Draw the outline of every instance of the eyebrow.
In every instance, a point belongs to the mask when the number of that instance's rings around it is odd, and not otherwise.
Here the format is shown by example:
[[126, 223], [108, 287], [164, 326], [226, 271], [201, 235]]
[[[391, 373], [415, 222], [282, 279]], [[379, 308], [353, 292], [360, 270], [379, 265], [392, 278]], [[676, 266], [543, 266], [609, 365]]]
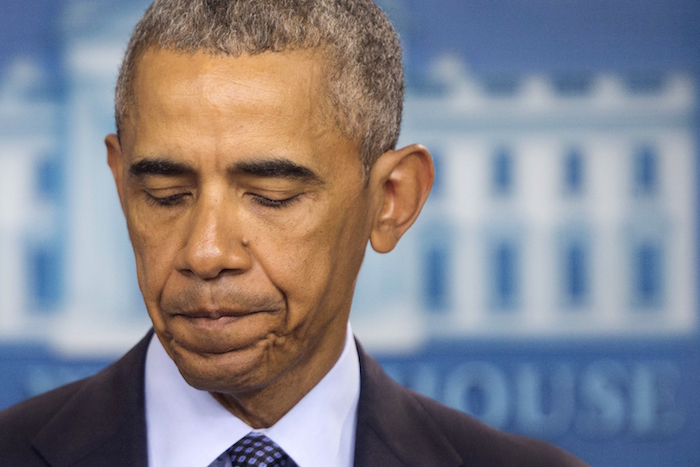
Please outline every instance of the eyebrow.
[[[281, 178], [314, 182], [322, 182], [321, 178], [312, 170], [307, 167], [300, 165], [286, 159], [277, 158], [257, 161], [244, 161], [236, 163], [229, 169], [229, 173], [237, 173], [264, 178]], [[133, 176], [155, 175], [170, 176], [195, 175], [195, 170], [189, 165], [159, 158], [145, 158], [131, 165], [129, 171]]]
[[276, 158], [257, 161], [247, 161], [239, 162], [233, 165], [231, 172], [254, 176], [264, 178], [280, 178], [316, 182], [321, 182], [322, 180], [314, 171], [307, 167], [295, 163], [287, 159]]
[[185, 164], [175, 162], [164, 159], [156, 158], [146, 158], [135, 163], [130, 166], [129, 171], [133, 176], [154, 175], [174, 176], [187, 175], [192, 175], [196, 172], [193, 168]]

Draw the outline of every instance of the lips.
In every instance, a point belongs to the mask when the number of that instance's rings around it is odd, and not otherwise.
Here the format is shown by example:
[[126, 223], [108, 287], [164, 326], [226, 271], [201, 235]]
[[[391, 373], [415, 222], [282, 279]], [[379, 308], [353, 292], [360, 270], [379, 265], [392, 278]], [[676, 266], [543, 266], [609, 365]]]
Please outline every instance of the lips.
[[203, 311], [188, 313], [179, 313], [172, 316], [175, 320], [179, 318], [184, 320], [191, 326], [205, 330], [214, 331], [220, 330], [229, 326], [236, 324], [242, 325], [251, 318], [258, 317], [258, 315], [272, 315], [276, 312], [272, 310], [239, 311], [223, 310], [225, 311], [218, 310], [214, 311]]
[[225, 283], [218, 282], [204, 286], [199, 283], [189, 283], [183, 284], [172, 284], [164, 290], [158, 307], [162, 313], [170, 317], [181, 317], [189, 319], [208, 319], [215, 320], [225, 317], [242, 317], [262, 313], [269, 313], [273, 314], [285, 308], [285, 298], [279, 293], [256, 293], [250, 290], [237, 287], [227, 287]]
[[247, 310], [237, 309], [201, 309], [189, 311], [179, 311], [169, 314], [165, 324], [169, 334], [173, 339], [175, 345], [193, 352], [203, 354], [221, 354], [250, 347], [270, 336], [270, 333], [276, 333], [285, 319], [279, 320], [283, 315], [282, 310], [257, 309]]
[[187, 352], [202, 355], [214, 355], [261, 345], [278, 334], [284, 334], [286, 318], [286, 301], [283, 295], [275, 291], [259, 291], [252, 287], [243, 287], [229, 280], [219, 280], [208, 283], [197, 281], [175, 281], [169, 282], [163, 292], [159, 305], [152, 310], [160, 316], [162, 326], [160, 331], [173, 346]]
[[212, 310], [200, 309], [201, 310], [189, 311], [180, 311], [173, 313], [173, 316], [181, 316], [188, 319], [199, 319], [218, 320], [224, 318], [236, 318], [259, 313], [273, 313], [277, 310], [267, 309], [256, 310], [244, 309], [239, 310], [237, 309], [216, 309]]

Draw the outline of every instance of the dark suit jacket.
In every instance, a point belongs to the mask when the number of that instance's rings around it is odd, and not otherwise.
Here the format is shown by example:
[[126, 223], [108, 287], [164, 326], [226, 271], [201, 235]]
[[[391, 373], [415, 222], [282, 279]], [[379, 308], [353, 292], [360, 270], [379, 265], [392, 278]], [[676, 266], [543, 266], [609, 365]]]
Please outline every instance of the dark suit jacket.
[[[146, 349], [152, 333], [146, 337], [122, 358], [95, 376], [62, 387], [19, 404], [0, 413], [0, 467], [147, 467], [147, 450], [144, 399], [144, 373]], [[357, 467], [409, 467], [585, 466], [584, 463], [548, 444], [494, 430], [472, 418], [399, 386], [359, 347], [361, 373], [361, 389], [358, 410], [355, 461]]]

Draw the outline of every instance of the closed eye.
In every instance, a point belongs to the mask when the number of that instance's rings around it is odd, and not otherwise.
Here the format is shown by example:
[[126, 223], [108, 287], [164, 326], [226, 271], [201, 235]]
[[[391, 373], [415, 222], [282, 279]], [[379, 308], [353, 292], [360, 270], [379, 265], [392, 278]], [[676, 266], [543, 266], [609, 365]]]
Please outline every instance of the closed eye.
[[145, 192], [146, 199], [149, 204], [156, 206], [170, 207], [179, 205], [183, 203], [185, 198], [189, 193], [180, 193], [164, 197], [157, 197], [147, 192]]
[[291, 197], [282, 200], [268, 198], [257, 194], [251, 194], [251, 196], [255, 202], [263, 206], [277, 209], [286, 207], [290, 205], [299, 200], [300, 194], [295, 195]]

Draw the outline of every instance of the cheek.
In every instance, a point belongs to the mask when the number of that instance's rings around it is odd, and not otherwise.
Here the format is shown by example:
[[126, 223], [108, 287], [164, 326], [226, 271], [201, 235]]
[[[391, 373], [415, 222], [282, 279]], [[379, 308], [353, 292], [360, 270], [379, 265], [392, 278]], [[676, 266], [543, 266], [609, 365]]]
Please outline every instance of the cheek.
[[174, 255], [177, 251], [179, 238], [172, 223], [165, 222], [155, 227], [152, 222], [145, 222], [146, 217], [137, 212], [127, 210], [127, 223], [131, 242], [134, 251], [137, 271], [138, 283], [147, 304], [158, 299], [172, 268]]
[[325, 280], [329, 276], [331, 263], [328, 240], [328, 225], [324, 226], [325, 232], [318, 227], [307, 222], [303, 227], [295, 226], [289, 229], [274, 229], [268, 232], [262, 232], [251, 239], [251, 249], [253, 255], [260, 264], [268, 277], [275, 286], [282, 291], [291, 303], [309, 303], [319, 296]]
[[346, 205], [324, 210], [323, 215], [308, 213], [295, 221], [268, 231], [261, 229], [251, 245], [256, 247], [253, 253], [274, 285], [285, 294], [292, 318], [301, 319], [305, 316], [326, 312], [331, 314], [341, 308], [350, 304], [355, 277], [359, 269], [367, 241], [362, 214], [364, 206]]

